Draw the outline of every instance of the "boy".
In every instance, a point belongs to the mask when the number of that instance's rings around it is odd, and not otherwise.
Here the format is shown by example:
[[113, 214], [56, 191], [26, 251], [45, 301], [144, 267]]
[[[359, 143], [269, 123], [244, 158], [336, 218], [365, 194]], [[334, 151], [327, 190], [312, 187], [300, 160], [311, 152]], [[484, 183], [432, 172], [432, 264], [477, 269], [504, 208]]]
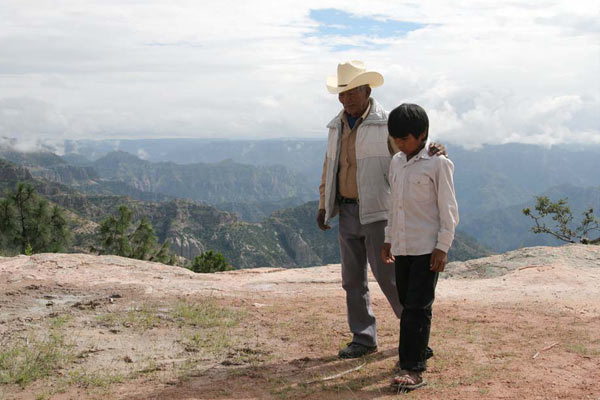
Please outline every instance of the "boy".
[[459, 219], [453, 183], [453, 163], [444, 156], [429, 156], [426, 146], [429, 124], [427, 114], [420, 106], [412, 104], [402, 104], [391, 112], [388, 119], [388, 132], [400, 150], [392, 159], [389, 169], [389, 178], [392, 191], [392, 206], [389, 212], [382, 253], [383, 261], [389, 264], [395, 262], [397, 288], [400, 300], [403, 306], [399, 344], [400, 374], [394, 378], [392, 385], [401, 390], [413, 390], [426, 384], [421, 375], [426, 369], [426, 350], [428, 346], [435, 289], [439, 273], [444, 270], [447, 259], [447, 253], [453, 241], [455, 228]]

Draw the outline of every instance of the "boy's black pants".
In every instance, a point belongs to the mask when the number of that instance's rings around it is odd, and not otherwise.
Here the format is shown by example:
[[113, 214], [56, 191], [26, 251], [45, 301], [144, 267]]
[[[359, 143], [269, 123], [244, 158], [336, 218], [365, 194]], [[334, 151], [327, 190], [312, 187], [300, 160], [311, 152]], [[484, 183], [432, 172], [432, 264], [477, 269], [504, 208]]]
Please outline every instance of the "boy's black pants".
[[403, 370], [416, 371], [426, 371], [426, 358], [430, 332], [434, 295], [439, 273], [430, 271], [430, 254], [416, 256], [395, 256], [395, 265], [397, 289], [400, 301], [404, 308], [402, 314], [400, 326], [399, 354], [400, 366]]

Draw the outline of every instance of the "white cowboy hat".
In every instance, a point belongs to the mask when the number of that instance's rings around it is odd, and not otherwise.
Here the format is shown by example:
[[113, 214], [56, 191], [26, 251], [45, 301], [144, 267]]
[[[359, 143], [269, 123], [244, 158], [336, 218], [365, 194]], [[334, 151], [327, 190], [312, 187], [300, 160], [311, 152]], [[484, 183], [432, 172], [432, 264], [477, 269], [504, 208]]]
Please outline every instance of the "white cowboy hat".
[[337, 76], [328, 76], [326, 85], [329, 93], [337, 94], [367, 84], [372, 88], [380, 86], [383, 84], [383, 77], [380, 73], [373, 71], [367, 71], [363, 62], [358, 60], [354, 60], [342, 63], [339, 63], [337, 69]]

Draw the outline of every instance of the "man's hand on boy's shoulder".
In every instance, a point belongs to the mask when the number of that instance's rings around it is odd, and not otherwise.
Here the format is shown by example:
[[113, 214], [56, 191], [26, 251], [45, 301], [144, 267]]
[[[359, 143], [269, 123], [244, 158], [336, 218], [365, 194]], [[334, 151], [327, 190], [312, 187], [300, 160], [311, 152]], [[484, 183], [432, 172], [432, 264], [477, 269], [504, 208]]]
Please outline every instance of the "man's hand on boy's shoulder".
[[393, 255], [391, 253], [391, 243], [384, 243], [382, 246], [381, 251], [382, 261], [383, 259], [384, 263], [389, 264], [394, 263], [395, 259]]
[[431, 156], [436, 155], [440, 156], [441, 155], [448, 156], [446, 150], [445, 146], [439, 143], [433, 142], [431, 142], [429, 148], [428, 154]]
[[440, 272], [444, 271], [445, 266], [447, 262], [447, 253], [441, 250], [436, 248], [437, 249], [434, 249], [431, 256], [430, 267], [431, 271], [436, 272]]

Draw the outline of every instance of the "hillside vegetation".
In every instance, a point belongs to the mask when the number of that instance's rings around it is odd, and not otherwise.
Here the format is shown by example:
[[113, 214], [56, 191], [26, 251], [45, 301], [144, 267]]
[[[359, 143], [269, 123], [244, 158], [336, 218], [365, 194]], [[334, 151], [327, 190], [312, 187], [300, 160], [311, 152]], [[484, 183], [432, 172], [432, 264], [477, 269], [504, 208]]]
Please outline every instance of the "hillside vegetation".
[[[168, 240], [176, 254], [191, 258], [208, 248], [221, 252], [237, 267], [249, 267], [279, 265], [302, 266], [336, 262], [339, 258], [335, 234], [323, 234], [314, 227], [314, 205], [306, 205], [315, 199], [325, 145], [323, 140], [276, 140], [232, 142], [225, 140], [165, 140], [93, 141], [67, 142], [65, 150], [69, 153], [62, 157], [51, 153], [22, 153], [8, 150], [0, 151], [0, 156], [25, 168], [11, 173], [36, 179], [36, 188], [91, 222], [98, 223], [102, 214], [115, 211], [119, 202], [129, 203], [137, 214], [148, 213], [161, 241]], [[546, 195], [552, 200], [567, 199], [576, 217], [590, 207], [600, 216], [600, 148], [545, 147], [515, 144], [506, 144], [469, 150], [448, 145], [448, 152], [455, 165], [455, 182], [461, 220], [456, 242], [450, 254], [451, 258], [462, 260], [526, 246], [559, 244], [553, 237], [531, 233], [531, 220], [522, 215], [521, 210], [532, 205], [537, 195]], [[228, 224], [206, 225], [205, 215], [228, 213]], [[79, 236], [76, 249], [82, 250], [91, 238]], [[2, 184], [15, 181], [16, 175]]]
[[[25, 169], [6, 162], [1, 164], [0, 175], [5, 176], [4, 187], [11, 188], [19, 181], [30, 182], [40, 194], [72, 213], [71, 226], [74, 233], [70, 251], [88, 252], [91, 246], [97, 246], [95, 232], [99, 223], [108, 215], [116, 215], [119, 206], [125, 204], [132, 210], [134, 221], [146, 217], [153, 226], [160, 243], [168, 241], [174, 254], [192, 260], [203, 252], [209, 250], [221, 252], [235, 268], [250, 268], [274, 266], [281, 267], [313, 266], [339, 262], [339, 249], [336, 230], [321, 232], [315, 222], [316, 202], [309, 202], [299, 206], [278, 211], [258, 223], [243, 222], [234, 214], [218, 210], [210, 205], [179, 199], [156, 202], [137, 200], [124, 196], [82, 193], [69, 186], [41, 179], [36, 179]], [[451, 260], [463, 260], [486, 255], [490, 252], [473, 239], [458, 233], [455, 245], [449, 255]]]
[[[567, 197], [576, 216], [591, 206], [600, 217], [600, 146], [539, 146], [513, 143], [501, 145], [488, 145], [469, 150], [446, 143], [448, 152], [455, 165], [455, 183], [461, 218], [459, 229], [495, 251], [503, 251], [529, 245], [559, 244], [544, 235], [535, 235], [529, 231], [531, 222], [520, 213], [520, 209], [531, 205], [539, 195], [547, 195], [553, 200]], [[155, 139], [151, 140], [99, 141], [80, 141], [65, 143], [65, 150], [72, 153], [70, 157], [81, 157], [76, 154], [84, 154], [95, 159], [117, 149], [144, 156], [148, 161], [157, 162], [172, 161], [180, 163], [216, 162], [227, 159], [246, 164], [261, 166], [281, 165], [304, 176], [307, 183], [306, 190], [313, 191], [318, 186], [326, 144], [326, 140], [309, 140], [293, 139], [236, 141], [203, 139]], [[224, 209], [235, 212], [245, 221], [256, 222], [269, 214], [277, 208], [260, 211], [266, 206], [246, 201], [242, 204], [224, 205]], [[299, 205], [303, 202], [290, 199], [287, 207]]]

